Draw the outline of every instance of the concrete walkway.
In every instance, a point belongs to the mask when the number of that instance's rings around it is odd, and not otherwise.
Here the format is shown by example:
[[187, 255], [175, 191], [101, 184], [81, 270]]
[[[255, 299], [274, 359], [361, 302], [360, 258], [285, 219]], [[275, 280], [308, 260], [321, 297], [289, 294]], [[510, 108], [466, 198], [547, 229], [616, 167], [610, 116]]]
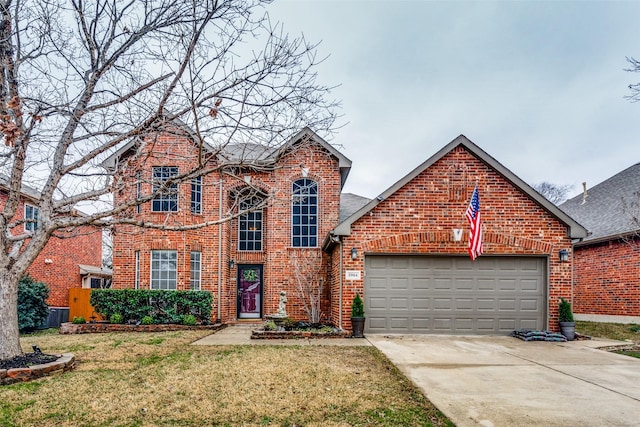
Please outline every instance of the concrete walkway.
[[371, 346], [371, 343], [365, 338], [355, 339], [357, 338], [343, 338], [311, 339], [307, 338], [297, 339], [251, 339], [251, 331], [256, 328], [256, 325], [231, 325], [193, 343], [193, 345], [292, 345], [301, 346], [310, 345], [325, 346], [329, 345], [334, 346]]
[[379, 349], [409, 378], [419, 387], [431, 402], [459, 427], [472, 426], [640, 426], [640, 359], [610, 353], [596, 348], [621, 343], [616, 341], [592, 340], [561, 343], [543, 342], [526, 342], [512, 337], [500, 336], [483, 337], [477, 336], [398, 335], [394, 336], [368, 335], [367, 339]]

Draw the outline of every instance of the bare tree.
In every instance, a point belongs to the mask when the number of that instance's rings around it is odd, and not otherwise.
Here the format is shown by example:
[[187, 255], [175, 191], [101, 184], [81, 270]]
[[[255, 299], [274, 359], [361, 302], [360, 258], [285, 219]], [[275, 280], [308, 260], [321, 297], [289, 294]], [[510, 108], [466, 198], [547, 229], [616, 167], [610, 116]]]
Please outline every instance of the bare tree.
[[556, 205], [560, 204], [566, 200], [569, 193], [573, 187], [572, 185], [561, 185], [543, 181], [543, 182], [535, 184], [532, 187], [547, 199], [551, 202]]
[[292, 265], [296, 283], [296, 294], [301, 301], [310, 323], [317, 324], [321, 322], [323, 314], [321, 305], [324, 292], [324, 270], [322, 262], [322, 253], [317, 250], [313, 250], [309, 249], [296, 252], [292, 258]]
[[[640, 101], [640, 82], [636, 83], [629, 84], [628, 88], [631, 90], [631, 94], [625, 97], [633, 102]], [[626, 60], [632, 66], [624, 71], [635, 72], [640, 72], [640, 61], [632, 57], [627, 57]]]
[[[169, 122], [180, 121], [193, 130], [193, 139], [212, 156], [231, 143], [247, 142], [273, 148], [306, 125], [320, 133], [332, 134], [338, 104], [329, 98], [331, 89], [316, 82], [317, 46], [300, 37], [290, 37], [280, 24], [271, 22], [265, 10], [268, 0], [93, 0], [0, 0], [0, 131], [4, 144], [0, 144], [0, 173], [5, 174], [8, 188], [0, 217], [0, 361], [21, 354], [17, 320], [17, 282], [54, 233], [87, 225], [108, 226], [118, 221], [128, 222], [123, 212], [137, 204], [147, 202], [169, 186], [211, 171], [204, 158], [192, 169], [172, 178], [152, 193], [132, 200], [129, 204], [113, 206], [110, 195], [122, 185], [112, 177], [114, 172], [100, 167], [101, 162], [128, 142], [156, 134]], [[18, 211], [23, 184], [39, 190], [37, 227], [27, 227]], [[242, 155], [232, 159], [239, 168], [244, 164]], [[147, 227], [163, 227], [163, 224], [134, 224]], [[78, 208], [88, 214], [77, 215]]]

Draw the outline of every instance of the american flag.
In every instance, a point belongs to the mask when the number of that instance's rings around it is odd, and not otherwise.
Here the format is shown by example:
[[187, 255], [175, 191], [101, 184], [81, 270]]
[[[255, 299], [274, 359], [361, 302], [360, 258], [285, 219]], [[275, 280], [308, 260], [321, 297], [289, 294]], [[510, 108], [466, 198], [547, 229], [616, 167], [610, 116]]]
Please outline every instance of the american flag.
[[476, 184], [473, 192], [471, 200], [465, 214], [470, 224], [470, 228], [468, 250], [470, 256], [472, 260], [482, 254], [482, 228], [480, 210], [480, 202], [478, 188]]

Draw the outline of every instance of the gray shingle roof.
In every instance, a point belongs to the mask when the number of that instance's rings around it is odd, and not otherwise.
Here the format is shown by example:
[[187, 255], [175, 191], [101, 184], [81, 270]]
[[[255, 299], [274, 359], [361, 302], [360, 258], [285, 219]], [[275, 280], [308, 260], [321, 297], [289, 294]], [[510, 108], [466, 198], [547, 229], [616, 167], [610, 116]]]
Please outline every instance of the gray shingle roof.
[[632, 215], [638, 215], [638, 204], [640, 200], [640, 164], [639, 162], [591, 188], [587, 188], [587, 197], [583, 204], [583, 194], [578, 195], [560, 205], [561, 209], [589, 230], [590, 234], [583, 242], [590, 242], [608, 240], [638, 230], [638, 224], [632, 220]]
[[371, 200], [368, 198], [360, 196], [350, 193], [342, 193], [340, 196], [340, 222], [344, 221], [345, 219], [349, 217], [367, 204]]

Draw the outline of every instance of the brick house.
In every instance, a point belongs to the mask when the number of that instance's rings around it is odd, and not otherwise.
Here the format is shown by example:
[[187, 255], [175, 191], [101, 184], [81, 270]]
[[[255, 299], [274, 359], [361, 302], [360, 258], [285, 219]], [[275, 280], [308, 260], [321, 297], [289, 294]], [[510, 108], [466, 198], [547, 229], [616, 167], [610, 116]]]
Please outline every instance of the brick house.
[[[82, 288], [84, 282], [86, 287], [90, 287], [92, 278], [101, 280], [110, 275], [107, 271], [101, 270], [102, 260], [102, 228], [91, 226], [84, 226], [69, 230], [60, 230], [51, 237], [47, 244], [36, 258], [26, 272], [36, 280], [46, 283], [50, 289], [50, 295], [47, 302], [50, 307], [62, 310], [68, 313], [70, 288]], [[15, 221], [37, 221], [21, 223], [18, 227], [23, 227], [25, 231], [31, 230], [37, 226], [39, 192], [23, 184], [21, 203], [17, 210]], [[6, 178], [0, 176], [0, 207], [5, 205], [8, 195], [8, 190]], [[94, 270], [102, 271], [101, 274], [91, 273], [85, 269], [89, 266]]]
[[[517, 328], [556, 329], [558, 297], [572, 297], [571, 263], [559, 260], [559, 251], [570, 249], [572, 240], [586, 236], [586, 230], [465, 137], [461, 135], [374, 200], [341, 193], [352, 162], [310, 130], [305, 128], [280, 148], [268, 150], [248, 143], [219, 148], [198, 144], [185, 126], [175, 122], [171, 131], [129, 143], [104, 162], [104, 166], [117, 172], [118, 189], [114, 195], [115, 204], [125, 206], [136, 198], [145, 202], [129, 208], [121, 214], [132, 223], [150, 222], [166, 224], [165, 228], [141, 229], [124, 223], [114, 229], [114, 288], [202, 289], [213, 292], [215, 320], [225, 323], [246, 319], [260, 319], [277, 311], [280, 291], [287, 291], [287, 314], [298, 319], [306, 318], [299, 277], [313, 277], [312, 282], [321, 285], [323, 320], [349, 330], [351, 301], [357, 291], [365, 298], [366, 332], [456, 333], [503, 334]], [[472, 263], [467, 254], [465, 211], [476, 181], [480, 192], [484, 222], [484, 254]], [[174, 185], [161, 184], [192, 169], [198, 159], [205, 159], [202, 168], [221, 167], [220, 171]], [[243, 153], [250, 164], [239, 168], [232, 160]], [[199, 223], [207, 227], [177, 230]], [[220, 223], [215, 222], [230, 214], [234, 218]]]
[[589, 230], [589, 236], [574, 245], [574, 275], [575, 289], [574, 310], [578, 319], [585, 320], [624, 323], [640, 323], [640, 225], [638, 221], [640, 204], [640, 162], [628, 168], [587, 190], [585, 185], [584, 192], [563, 203], [560, 207]]

